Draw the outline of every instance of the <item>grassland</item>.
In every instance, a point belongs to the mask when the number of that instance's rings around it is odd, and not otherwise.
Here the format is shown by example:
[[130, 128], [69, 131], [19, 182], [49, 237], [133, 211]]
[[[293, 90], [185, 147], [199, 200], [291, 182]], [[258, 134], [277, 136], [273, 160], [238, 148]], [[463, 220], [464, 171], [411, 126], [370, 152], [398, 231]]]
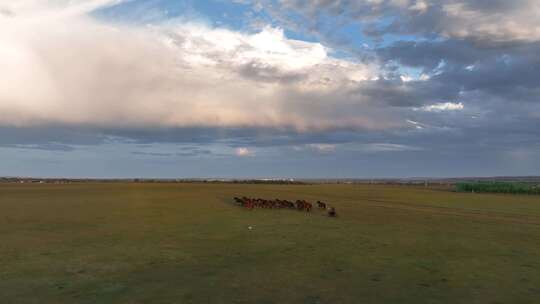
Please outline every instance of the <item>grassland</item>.
[[[64, 185], [0, 185], [0, 303], [454, 303], [538, 303], [540, 296], [540, 200], [538, 196], [458, 193], [440, 190], [397, 186], [362, 185], [269, 185], [195, 184], [87, 184]], [[326, 200], [337, 208], [340, 218], [329, 218], [318, 212], [310, 214], [286, 210], [243, 210], [233, 205], [231, 198], [236, 195], [257, 196], [268, 198]]]

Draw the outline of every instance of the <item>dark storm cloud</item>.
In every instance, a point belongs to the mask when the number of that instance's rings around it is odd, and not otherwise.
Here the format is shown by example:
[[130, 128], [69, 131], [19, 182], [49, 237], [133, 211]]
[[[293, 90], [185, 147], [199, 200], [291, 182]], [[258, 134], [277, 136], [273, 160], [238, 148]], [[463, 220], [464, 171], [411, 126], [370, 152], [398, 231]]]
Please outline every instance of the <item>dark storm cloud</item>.
[[213, 155], [212, 151], [206, 149], [202, 149], [198, 147], [178, 147], [179, 152], [172, 153], [157, 152], [135, 151], [131, 152], [132, 155], [152, 157], [172, 157], [176, 156], [183, 157], [193, 157], [198, 156]]
[[276, 67], [270, 66], [261, 62], [251, 61], [238, 67], [238, 72], [242, 77], [260, 82], [271, 82], [292, 83], [300, 81], [306, 79], [307, 75], [302, 73], [294, 72], [290, 72], [282, 71]]
[[403, 65], [421, 69], [428, 74], [432, 74], [431, 78], [423, 84], [423, 90], [431, 90], [433, 95], [466, 101], [467, 96], [482, 95], [487, 107], [490, 101], [497, 99], [507, 102], [507, 106], [503, 111], [520, 111], [519, 107], [524, 107], [528, 105], [517, 105], [516, 102], [540, 102], [540, 59], [536, 54], [540, 53], [540, 43], [523, 43], [493, 47], [479, 46], [467, 41], [447, 40], [445, 41], [398, 42], [390, 46], [379, 50], [379, 54], [385, 60], [398, 62]]
[[195, 149], [195, 150], [180, 152], [178, 152], [174, 155], [184, 157], [203, 156], [206, 155], [211, 155], [213, 154], [212, 151], [203, 149]]
[[381, 79], [380, 80], [361, 82], [356, 91], [366, 97], [366, 99], [375, 104], [381, 105], [382, 104], [394, 107], [417, 107], [436, 102], [446, 100], [452, 101], [458, 97], [459, 86], [453, 83], [436, 82], [426, 81], [404, 81], [399, 78], [389, 79]]
[[511, 47], [506, 48], [502, 47], [494, 49], [475, 46], [472, 42], [452, 39], [451, 40], [435, 41], [431, 40], [415, 41], [398, 41], [387, 47], [377, 49], [377, 53], [382, 60], [387, 61], [392, 60], [404, 65], [425, 69], [424, 70], [430, 71], [438, 67], [444, 61], [450, 64], [465, 65], [469, 65], [483, 59], [495, 57], [507, 50], [511, 50]]
[[219, 142], [232, 147], [255, 146], [261, 147], [280, 146], [321, 142], [349, 142], [349, 136], [357, 131], [343, 129], [330, 132], [299, 132], [293, 129], [253, 128], [173, 128], [151, 129], [119, 129], [77, 128], [45, 127], [38, 128], [0, 128], [0, 147], [7, 148], [51, 150], [52, 151], [74, 151], [76, 146], [94, 146], [110, 143], [131, 144], [142, 149], [150, 149], [157, 144], [177, 144], [182, 146], [175, 148], [177, 152], [162, 152], [132, 151], [133, 155], [160, 156], [185, 156], [212, 155], [211, 151], [203, 147]]
[[379, 49], [378, 53], [384, 60], [398, 62], [403, 65], [422, 69], [426, 73], [438, 72], [426, 83], [426, 87], [444, 84], [444, 89], [454, 88], [454, 93], [466, 91], [474, 91], [481, 92], [492, 98], [503, 98], [509, 102], [522, 101], [538, 101], [538, 93], [540, 89], [540, 59], [537, 55], [540, 51], [540, 43], [518, 43], [514, 45], [508, 45], [488, 47], [484, 45], [475, 45], [469, 41], [448, 40], [444, 41], [397, 42], [388, 47]]
[[44, 148], [49, 147], [55, 150], [54, 143], [58, 143], [63, 146], [82, 145], [93, 145], [100, 144], [107, 141], [107, 135], [98, 131], [81, 127], [44, 127], [40, 128], [28, 127], [23, 127], [19, 128], [15, 127], [0, 127], [0, 146], [12, 146], [16, 145], [23, 146], [27, 146], [36, 145]]
[[75, 149], [74, 147], [67, 145], [58, 143], [50, 142], [52, 143], [36, 144], [4, 144], [0, 145], [0, 148], [26, 149], [31, 150], [44, 150], [48, 151], [67, 152], [74, 151]]
[[147, 152], [135, 151], [130, 153], [134, 155], [146, 156], [150, 156], [165, 157], [171, 156], [174, 154], [170, 153], [152, 152]]

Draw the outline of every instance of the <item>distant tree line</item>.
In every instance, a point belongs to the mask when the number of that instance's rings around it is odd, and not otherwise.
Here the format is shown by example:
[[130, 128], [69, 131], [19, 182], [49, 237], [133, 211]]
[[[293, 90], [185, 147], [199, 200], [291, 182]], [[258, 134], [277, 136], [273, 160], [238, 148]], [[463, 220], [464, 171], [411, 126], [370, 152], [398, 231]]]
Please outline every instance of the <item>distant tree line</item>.
[[524, 183], [510, 182], [461, 182], [456, 184], [457, 191], [462, 192], [475, 192], [496, 193], [519, 194], [533, 194], [540, 195], [540, 185]]
[[232, 180], [234, 181], [230, 181], [230, 183], [241, 184], [269, 184], [288, 185], [306, 185], [310, 184], [302, 181], [286, 180]]

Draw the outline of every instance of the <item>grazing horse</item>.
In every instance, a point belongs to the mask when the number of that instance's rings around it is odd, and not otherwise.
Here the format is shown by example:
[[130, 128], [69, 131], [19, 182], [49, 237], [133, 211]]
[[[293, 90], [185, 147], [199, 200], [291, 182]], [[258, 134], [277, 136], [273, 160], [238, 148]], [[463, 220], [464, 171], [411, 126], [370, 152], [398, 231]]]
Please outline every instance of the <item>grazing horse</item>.
[[317, 201], [318, 208], [321, 209], [327, 209], [327, 205], [323, 202], [319, 201]]

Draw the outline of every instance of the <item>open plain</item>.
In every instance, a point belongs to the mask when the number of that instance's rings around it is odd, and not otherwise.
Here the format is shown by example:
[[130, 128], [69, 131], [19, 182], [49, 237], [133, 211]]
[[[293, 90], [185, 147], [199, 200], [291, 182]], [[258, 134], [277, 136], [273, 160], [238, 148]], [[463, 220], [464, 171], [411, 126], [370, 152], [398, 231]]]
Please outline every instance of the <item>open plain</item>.
[[[319, 184], [304, 185], [204, 184], [81, 183], [60, 185], [38, 184], [0, 184], [0, 303], [483, 303], [534, 303], [540, 299], [540, 196], [457, 193], [449, 190], [407, 186]], [[232, 197], [241, 195], [265, 198], [323, 200], [336, 208], [339, 217], [331, 218], [316, 208], [310, 213], [291, 210], [245, 209], [234, 204]]]

